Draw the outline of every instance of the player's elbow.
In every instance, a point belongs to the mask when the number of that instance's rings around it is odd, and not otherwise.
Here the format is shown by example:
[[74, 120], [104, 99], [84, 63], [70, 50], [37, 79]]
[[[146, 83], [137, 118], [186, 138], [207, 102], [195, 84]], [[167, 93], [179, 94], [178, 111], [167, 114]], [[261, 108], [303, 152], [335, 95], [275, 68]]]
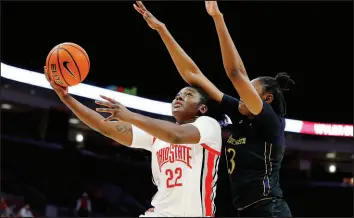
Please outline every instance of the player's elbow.
[[189, 85], [196, 86], [200, 87], [203, 86], [203, 79], [204, 75], [200, 71], [198, 68], [198, 70], [192, 71], [188, 71], [188, 72], [184, 78], [184, 79]]
[[201, 72], [197, 65], [193, 62], [192, 63], [189, 67], [189, 70], [192, 75], [197, 75], [201, 74]]
[[132, 137], [128, 136], [124, 136], [120, 135], [115, 132], [109, 131], [105, 132], [100, 132], [100, 133], [108, 138], [109, 138], [113, 140], [121, 145], [123, 145], [129, 147], [131, 146], [133, 141]]
[[97, 132], [106, 137], [109, 138], [113, 139], [114, 137], [112, 133], [111, 132], [104, 129], [95, 129]]
[[96, 126], [98, 127], [93, 130], [95, 130], [99, 133], [109, 138], [113, 139], [115, 135], [114, 129], [110, 128], [108, 125], [104, 125], [105, 124], [107, 123], [103, 123], [103, 125], [100, 125]]
[[181, 134], [177, 132], [169, 132], [168, 135], [166, 143], [167, 142], [171, 144], [178, 144], [182, 143], [183, 139], [182, 141], [183, 138]]
[[225, 68], [226, 73], [229, 79], [233, 81], [235, 81], [239, 79], [242, 75], [242, 71], [241, 70], [234, 67], [230, 68]]
[[245, 103], [247, 108], [248, 108], [252, 115], [256, 116], [260, 114], [263, 109], [263, 103], [261, 99], [260, 98], [256, 98], [252, 100], [252, 103]]
[[171, 129], [168, 133], [168, 141], [166, 142], [173, 144], [180, 144], [187, 143], [188, 140], [187, 139], [188, 137], [185, 128], [181, 126], [179, 126], [173, 129]]
[[183, 71], [183, 75], [189, 78], [190, 79], [195, 79], [195, 77], [200, 76], [202, 73], [197, 65], [196, 65], [191, 59], [189, 63], [185, 65], [184, 69], [181, 71]]
[[109, 132], [109, 129], [104, 126], [106, 125], [103, 125], [103, 121], [102, 123], [96, 123], [96, 125], [92, 126], [94, 125], [90, 126], [91, 128], [99, 133], [105, 135], [106, 137]]
[[181, 125], [173, 131], [173, 134], [171, 131], [171, 138], [170, 136], [171, 142], [168, 143], [179, 144], [197, 144], [200, 140], [200, 135], [199, 131], [195, 126], [191, 125]]

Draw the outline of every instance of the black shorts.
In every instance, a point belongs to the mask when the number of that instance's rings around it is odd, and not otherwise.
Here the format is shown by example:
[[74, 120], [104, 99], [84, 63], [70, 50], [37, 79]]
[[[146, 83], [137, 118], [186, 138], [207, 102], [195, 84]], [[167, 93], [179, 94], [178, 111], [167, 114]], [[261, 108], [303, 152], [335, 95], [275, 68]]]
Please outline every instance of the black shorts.
[[272, 199], [262, 200], [244, 209], [239, 211], [240, 218], [241, 217], [292, 217], [292, 215], [287, 203], [286, 202], [283, 198], [274, 198]]

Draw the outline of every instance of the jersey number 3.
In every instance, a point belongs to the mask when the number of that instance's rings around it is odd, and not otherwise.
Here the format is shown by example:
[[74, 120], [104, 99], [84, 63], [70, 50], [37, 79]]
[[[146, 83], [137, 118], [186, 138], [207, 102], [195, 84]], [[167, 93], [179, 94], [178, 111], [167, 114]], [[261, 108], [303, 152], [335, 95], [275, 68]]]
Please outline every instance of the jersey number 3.
[[166, 184], [167, 188], [172, 188], [178, 186], [182, 186], [182, 183], [179, 182], [179, 180], [182, 176], [182, 169], [179, 167], [172, 171], [171, 169], [167, 169], [165, 172], [166, 176], [168, 176], [167, 181], [166, 179]]
[[[230, 149], [227, 149], [227, 152], [231, 154], [231, 158], [229, 159], [231, 166], [228, 165], [228, 173], [231, 174], [232, 174], [235, 168], [235, 162], [236, 150], [232, 148], [228, 148]], [[227, 158], [227, 155], [226, 156]]]

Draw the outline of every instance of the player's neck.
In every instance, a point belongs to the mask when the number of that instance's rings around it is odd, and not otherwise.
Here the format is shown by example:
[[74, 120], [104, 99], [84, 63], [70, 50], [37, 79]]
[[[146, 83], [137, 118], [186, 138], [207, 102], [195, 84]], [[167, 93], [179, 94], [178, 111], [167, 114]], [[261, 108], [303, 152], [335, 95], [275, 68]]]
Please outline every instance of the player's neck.
[[196, 117], [188, 120], [182, 121], [176, 121], [176, 124], [183, 125], [184, 124], [191, 123], [195, 122], [195, 121], [199, 116]]

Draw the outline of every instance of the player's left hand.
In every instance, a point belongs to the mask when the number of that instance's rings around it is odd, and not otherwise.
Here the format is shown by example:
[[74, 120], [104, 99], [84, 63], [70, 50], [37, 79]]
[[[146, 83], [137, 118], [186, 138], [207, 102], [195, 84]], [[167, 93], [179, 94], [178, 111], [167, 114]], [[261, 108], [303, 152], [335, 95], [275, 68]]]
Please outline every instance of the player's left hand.
[[156, 18], [149, 12], [141, 1], [136, 1], [136, 4], [133, 4], [134, 9], [141, 14], [148, 24], [150, 28], [155, 29], [153, 30], [158, 30], [164, 26], [164, 24]]
[[205, 3], [206, 9], [209, 15], [213, 17], [216, 16], [222, 15], [222, 14], [219, 9], [218, 6], [218, 5], [217, 1], [205, 1]]
[[104, 121], [110, 121], [114, 119], [116, 119], [120, 121], [128, 121], [129, 119], [133, 114], [133, 112], [129, 111], [124, 105], [118, 102], [111, 98], [101, 95], [99, 96], [106, 101], [102, 101], [96, 100], [95, 103], [102, 106], [104, 106], [107, 108], [96, 108], [97, 113], [98, 112], [111, 113], [111, 115], [103, 120]]

